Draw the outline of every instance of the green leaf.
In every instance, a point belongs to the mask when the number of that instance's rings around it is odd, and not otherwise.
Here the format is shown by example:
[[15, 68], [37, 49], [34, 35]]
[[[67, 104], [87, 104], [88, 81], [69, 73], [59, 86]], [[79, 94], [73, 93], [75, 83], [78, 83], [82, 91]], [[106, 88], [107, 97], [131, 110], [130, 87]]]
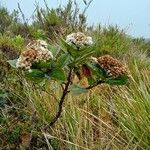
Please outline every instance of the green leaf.
[[43, 70], [48, 69], [52, 67], [54, 62], [52, 61], [45, 61], [47, 62], [43, 61], [39, 61], [41, 62], [35, 63], [32, 64], [32, 68], [30, 69], [38, 69]]
[[12, 66], [10, 67], [16, 68], [16, 63], [18, 59], [13, 59], [15, 60], [10, 60], [6, 61]]
[[75, 50], [76, 54], [76, 58], [75, 56], [74, 59], [72, 63], [70, 64], [74, 65], [75, 64], [79, 66], [79, 65], [84, 64], [88, 61], [89, 57], [92, 56], [95, 51], [94, 51], [93, 47], [85, 46], [87, 47], [82, 48], [78, 50]]
[[32, 69], [32, 71], [31, 72], [27, 71], [25, 71], [25, 76], [29, 79], [35, 82], [35, 83], [39, 83], [42, 82], [45, 76], [45, 74], [41, 71], [37, 69]]
[[66, 81], [67, 80], [64, 72], [63, 69], [59, 68], [53, 68], [49, 76], [53, 78], [54, 79], [62, 81]]
[[74, 84], [70, 87], [70, 90], [73, 94], [78, 95], [83, 93], [87, 93], [89, 91], [86, 89], [81, 87], [81, 86]]
[[94, 74], [96, 75], [98, 79], [100, 78], [104, 78], [103, 79], [107, 77], [106, 75], [106, 71], [97, 64], [95, 63], [87, 63], [87, 66], [91, 68], [92, 69]]
[[60, 48], [56, 46], [50, 45], [48, 45], [48, 48], [52, 53], [55, 58], [59, 53], [60, 51]]
[[70, 45], [63, 40], [65, 39], [60, 39], [62, 46], [62, 47], [65, 53], [67, 51], [73, 58], [77, 58], [78, 56], [77, 52], [78, 54], [78, 49], [72, 45]]
[[96, 81], [95, 80], [94, 78], [90, 77], [88, 79], [87, 77], [89, 85], [94, 85]]
[[82, 55], [82, 54], [76, 59], [75, 60], [73, 63], [75, 64], [79, 64], [77, 65], [85, 63], [87, 59], [91, 56], [93, 56], [91, 55], [95, 52], [93, 51], [92, 51], [88, 53]]
[[126, 84], [129, 78], [128, 76], [119, 76], [121, 77], [113, 78], [107, 78], [105, 83], [112, 85], [122, 85]]
[[31, 72], [27, 71], [26, 70], [25, 75], [32, 78], [36, 78], [36, 77], [40, 78], [44, 77], [44, 73], [41, 71], [37, 69], [32, 69], [32, 71]]
[[62, 55], [58, 58], [57, 63], [58, 67], [62, 68], [69, 64], [70, 62], [70, 55], [68, 54], [64, 54]]
[[80, 48], [78, 53], [81, 57], [82, 56], [88, 53], [95, 51], [95, 49], [93, 45], [91, 46], [85, 46]]

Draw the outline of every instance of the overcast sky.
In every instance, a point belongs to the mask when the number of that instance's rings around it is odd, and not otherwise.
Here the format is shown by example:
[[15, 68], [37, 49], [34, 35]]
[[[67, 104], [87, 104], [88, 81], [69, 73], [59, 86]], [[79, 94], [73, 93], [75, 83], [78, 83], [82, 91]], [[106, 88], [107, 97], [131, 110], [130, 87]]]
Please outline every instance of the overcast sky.
[[[88, 10], [86, 14], [88, 17], [88, 23], [90, 24], [95, 23], [93, 24], [97, 24], [99, 23], [103, 25], [117, 25], [126, 30], [127, 33], [133, 36], [140, 37], [142, 36], [146, 38], [150, 38], [150, 0], [93, 0], [93, 1]], [[0, 0], [1, 4], [5, 6], [11, 11], [17, 8], [17, 3], [19, 2], [24, 13], [25, 13], [26, 17], [30, 17], [35, 7], [35, 0], [4, 0]], [[57, 7], [60, 3], [64, 5], [67, 1], [68, 0], [47, 0], [49, 7]], [[41, 7], [44, 7], [44, 0], [36, 0], [39, 3]], [[84, 2], [83, 4], [82, 0], [77, 0], [80, 5], [81, 8], [85, 7], [84, 6]]]

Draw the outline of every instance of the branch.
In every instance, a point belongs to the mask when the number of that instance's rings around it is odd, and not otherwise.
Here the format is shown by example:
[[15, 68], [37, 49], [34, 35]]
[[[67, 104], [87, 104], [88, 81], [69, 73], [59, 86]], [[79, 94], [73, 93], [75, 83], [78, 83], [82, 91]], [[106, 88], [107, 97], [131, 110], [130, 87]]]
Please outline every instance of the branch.
[[93, 85], [91, 85], [85, 88], [86, 89], [88, 90], [93, 88], [100, 84], [105, 83], [105, 81], [104, 80], [100, 80], [98, 81]]
[[28, 26], [27, 21], [23, 12], [21, 8], [19, 2], [18, 4], [18, 8], [22, 16], [22, 18], [24, 22], [25, 28], [26, 26], [27, 31], [29, 31], [29, 30]]
[[93, 0], [90, 0], [88, 3], [84, 0], [83, 0], [86, 6], [84, 9], [82, 14], [84, 15], [86, 11], [89, 7]]
[[71, 67], [68, 75], [67, 82], [68, 83], [66, 83], [64, 88], [63, 93], [60, 99], [58, 111], [55, 116], [52, 120], [44, 129], [45, 130], [46, 130], [55, 124], [55, 123], [61, 115], [64, 101], [65, 101], [65, 99], [66, 95], [71, 91], [68, 91], [69, 86], [72, 82], [71, 79], [72, 73], [72, 69]]

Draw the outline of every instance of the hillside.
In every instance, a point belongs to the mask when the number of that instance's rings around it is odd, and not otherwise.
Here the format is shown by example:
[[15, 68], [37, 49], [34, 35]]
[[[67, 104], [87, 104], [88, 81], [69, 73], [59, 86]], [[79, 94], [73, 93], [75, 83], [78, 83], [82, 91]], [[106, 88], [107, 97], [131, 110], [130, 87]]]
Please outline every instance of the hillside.
[[[115, 26], [102, 27], [98, 25], [88, 27], [85, 13], [89, 4], [85, 5], [85, 9], [82, 13], [77, 5], [69, 1], [65, 7], [61, 7], [54, 9], [50, 9], [46, 4], [46, 9], [41, 9], [37, 4], [32, 22], [29, 24], [20, 8], [16, 11], [9, 13], [7, 8], [0, 6], [0, 145], [1, 149], [6, 150], [38, 149], [39, 150], [105, 150], [146, 150], [150, 149], [150, 73], [150, 43], [149, 39], [129, 37], [123, 30]], [[21, 13], [22, 18], [18, 17]]]

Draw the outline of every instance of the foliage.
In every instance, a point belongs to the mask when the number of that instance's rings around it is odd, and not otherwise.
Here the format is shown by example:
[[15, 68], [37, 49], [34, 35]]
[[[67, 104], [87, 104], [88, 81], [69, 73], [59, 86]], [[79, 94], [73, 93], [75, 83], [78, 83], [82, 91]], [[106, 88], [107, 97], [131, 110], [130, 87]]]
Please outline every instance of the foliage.
[[125, 34], [126, 33], [122, 30], [121, 30], [116, 26], [111, 26], [105, 27], [103, 28], [99, 26], [94, 32], [97, 45], [96, 48], [97, 48], [96, 51], [98, 56], [102, 54], [109, 54], [117, 56], [121, 56], [128, 52], [132, 44], [132, 42], [129, 36]]
[[[118, 123], [120, 124], [123, 131], [128, 133], [128, 137], [125, 137], [129, 140], [132, 136], [132, 141], [133, 143], [137, 143], [138, 141], [137, 147], [142, 148], [148, 149], [150, 145], [149, 140], [148, 130], [149, 130], [147, 125], [149, 124], [149, 109], [148, 109], [150, 104], [149, 99], [150, 97], [149, 84], [147, 84], [150, 77], [143, 73], [139, 73], [138, 66], [135, 71], [137, 75], [138, 73], [138, 78], [136, 79], [133, 78], [133, 80], [137, 80], [137, 82], [135, 82], [128, 87], [125, 87], [124, 90], [119, 90], [121, 91], [117, 94], [114, 94], [114, 96], [116, 108], [117, 113], [119, 118]], [[147, 68], [144, 68], [144, 70], [147, 70]], [[124, 95], [127, 98], [123, 98]], [[123, 99], [123, 104], [122, 102]]]
[[140, 48], [143, 52], [147, 52], [150, 57], [150, 40], [149, 39], [139, 38], [134, 38], [133, 41], [137, 46], [138, 44], [139, 50]]
[[[55, 9], [48, 8], [47, 3], [45, 9], [38, 7], [36, 8], [32, 22], [29, 25], [21, 21], [18, 10], [10, 14], [6, 8], [0, 7], [0, 43], [0, 129], [0, 147], [3, 149], [25, 149], [29, 144], [29, 149], [123, 149], [150, 149], [149, 128], [150, 124], [149, 120], [150, 90], [149, 80], [150, 74], [149, 41], [146, 39], [135, 39], [125, 34], [125, 32], [116, 26], [102, 27], [97, 28], [87, 27], [85, 13], [80, 10], [77, 3], [69, 1], [67, 5], [63, 7], [61, 6]], [[54, 59], [47, 61], [42, 61], [32, 66], [31, 71], [25, 71], [16, 68], [16, 62], [19, 55], [25, 47], [25, 45], [33, 39], [43, 39], [47, 41], [49, 50], [53, 53]], [[122, 59], [124, 63], [128, 65], [130, 80], [128, 76], [123, 76], [116, 78], [110, 78], [107, 74], [100, 66], [92, 62], [90, 56], [100, 56], [105, 54], [109, 54]], [[85, 31], [94, 38], [94, 45], [79, 48], [74, 45], [68, 45], [62, 37], [73, 31]], [[54, 123], [50, 129], [44, 130], [44, 128], [53, 121]], [[61, 117], [55, 122], [55, 116], [60, 111]], [[86, 8], [89, 1], [84, 1]], [[66, 101], [64, 106], [63, 96]], [[69, 74], [71, 71], [71, 77]]]
[[4, 34], [2, 33], [6, 32], [6, 30], [10, 25], [12, 22], [12, 18], [9, 14], [8, 10], [5, 8], [0, 6], [0, 33]]
[[24, 38], [23, 38], [19, 35], [17, 36], [16, 36], [13, 38], [12, 38], [8, 36], [0, 36], [0, 51], [5, 55], [7, 59], [13, 59], [18, 57], [19, 52], [23, 49], [24, 43]]

